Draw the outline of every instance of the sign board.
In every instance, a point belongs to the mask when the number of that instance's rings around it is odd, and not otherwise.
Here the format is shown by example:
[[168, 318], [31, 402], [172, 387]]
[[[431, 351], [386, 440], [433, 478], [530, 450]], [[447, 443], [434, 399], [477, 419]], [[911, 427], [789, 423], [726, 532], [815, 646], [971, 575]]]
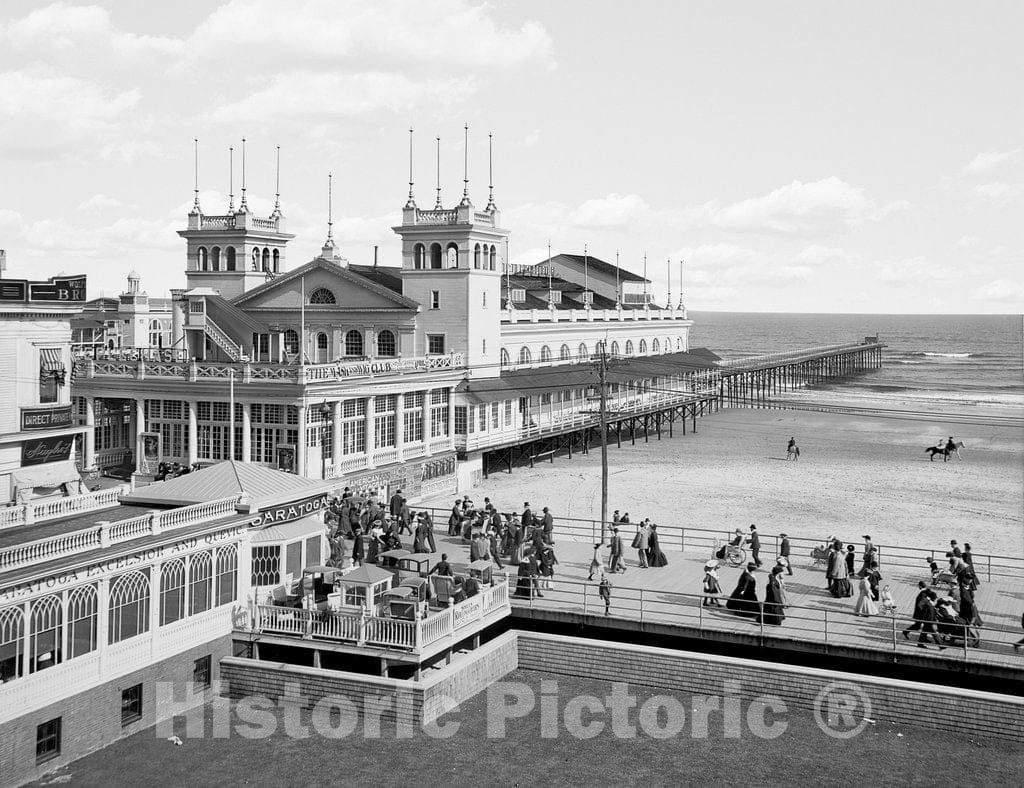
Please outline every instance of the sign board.
[[22, 445], [22, 466], [29, 466], [65, 460], [69, 459], [73, 443], [73, 436], [60, 436], [56, 437], [27, 440]]
[[58, 407], [22, 409], [21, 414], [21, 427], [22, 431], [49, 429], [68, 427], [72, 425], [72, 414], [71, 405]]
[[276, 448], [277, 466], [278, 470], [290, 473], [296, 473], [296, 449], [294, 445], [288, 444], [279, 444]]
[[140, 459], [139, 472], [143, 474], [154, 474], [158, 471], [161, 453], [161, 435], [157, 432], [144, 432], [139, 434], [139, 440], [138, 455]]
[[53, 277], [45, 281], [13, 280], [0, 280], [0, 301], [10, 302], [14, 301], [32, 303], [59, 303], [74, 304], [86, 302], [86, 275], [74, 275], [62, 277]]
[[278, 506], [259, 512], [250, 522], [250, 527], [259, 527], [290, 522], [320, 511], [327, 507], [328, 497], [325, 493], [319, 493], [304, 499]]

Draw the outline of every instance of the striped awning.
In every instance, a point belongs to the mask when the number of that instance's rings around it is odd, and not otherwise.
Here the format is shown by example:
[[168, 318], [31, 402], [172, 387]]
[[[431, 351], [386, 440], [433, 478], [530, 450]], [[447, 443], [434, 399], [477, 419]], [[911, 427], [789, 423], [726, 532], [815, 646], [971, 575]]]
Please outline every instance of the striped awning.
[[61, 373], [65, 373], [65, 366], [62, 359], [62, 352], [60, 348], [40, 348], [40, 370], [44, 373], [50, 372]]

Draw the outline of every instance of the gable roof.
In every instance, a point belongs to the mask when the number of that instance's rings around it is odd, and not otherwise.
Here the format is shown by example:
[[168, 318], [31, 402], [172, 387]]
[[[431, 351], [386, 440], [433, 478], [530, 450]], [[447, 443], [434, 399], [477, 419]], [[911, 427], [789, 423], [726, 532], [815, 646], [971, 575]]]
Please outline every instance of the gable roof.
[[137, 489], [121, 498], [123, 502], [128, 504], [175, 507], [222, 499], [246, 493], [257, 504], [268, 501], [294, 499], [306, 494], [312, 494], [324, 487], [322, 482], [258, 465], [231, 461], [223, 461], [202, 469], [167, 481], [157, 482]]
[[[614, 278], [617, 266], [590, 255], [581, 255], [560, 253], [553, 256], [550, 260], [546, 259], [537, 263], [536, 266], [543, 266], [549, 263], [555, 264], [560, 263], [572, 265], [573, 269], [577, 267], [582, 270], [585, 266], [596, 273], [601, 274]], [[620, 281], [645, 282], [644, 277], [618, 266], [618, 277]]]
[[351, 269], [343, 267], [331, 261], [318, 257], [307, 263], [258, 286], [236, 297], [232, 302], [237, 306], [243, 306], [257, 296], [270, 292], [296, 280], [316, 270], [322, 270], [344, 281], [377, 294], [395, 303], [397, 307], [413, 310], [419, 309], [419, 303], [386, 286]]
[[401, 295], [403, 291], [402, 281], [399, 274], [401, 269], [397, 267], [388, 267], [350, 264], [348, 269], [365, 278], [391, 290]]
[[254, 333], [269, 333], [269, 327], [264, 323], [260, 322], [219, 295], [205, 295], [208, 314], [213, 318], [215, 322], [223, 328], [227, 328], [232, 325], [239, 325]]

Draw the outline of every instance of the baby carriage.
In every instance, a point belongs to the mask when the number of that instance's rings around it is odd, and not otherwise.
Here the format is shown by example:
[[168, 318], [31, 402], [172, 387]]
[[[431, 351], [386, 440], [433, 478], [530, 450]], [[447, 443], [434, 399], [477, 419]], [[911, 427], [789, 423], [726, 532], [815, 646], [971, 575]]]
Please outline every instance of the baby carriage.
[[825, 545], [820, 545], [812, 548], [811, 555], [814, 565], [824, 565], [827, 563], [829, 551]]
[[948, 645], [955, 645], [962, 640], [967, 645], [977, 647], [980, 643], [980, 638], [977, 632], [971, 629], [967, 622], [955, 615], [948, 605], [938, 604], [936, 608], [936, 626], [938, 633]]
[[880, 605], [884, 613], [890, 615], [895, 616], [897, 612], [897, 606], [892, 596], [891, 590], [889, 585], [885, 585], [882, 590], [880, 597]]

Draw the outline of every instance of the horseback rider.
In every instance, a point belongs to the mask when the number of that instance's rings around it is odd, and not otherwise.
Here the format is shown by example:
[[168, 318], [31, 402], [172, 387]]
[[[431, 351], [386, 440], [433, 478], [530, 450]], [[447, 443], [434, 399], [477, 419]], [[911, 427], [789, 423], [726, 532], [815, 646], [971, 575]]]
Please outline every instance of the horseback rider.
[[944, 447], [944, 450], [947, 454], [955, 451], [956, 447], [952, 436], [949, 437]]

